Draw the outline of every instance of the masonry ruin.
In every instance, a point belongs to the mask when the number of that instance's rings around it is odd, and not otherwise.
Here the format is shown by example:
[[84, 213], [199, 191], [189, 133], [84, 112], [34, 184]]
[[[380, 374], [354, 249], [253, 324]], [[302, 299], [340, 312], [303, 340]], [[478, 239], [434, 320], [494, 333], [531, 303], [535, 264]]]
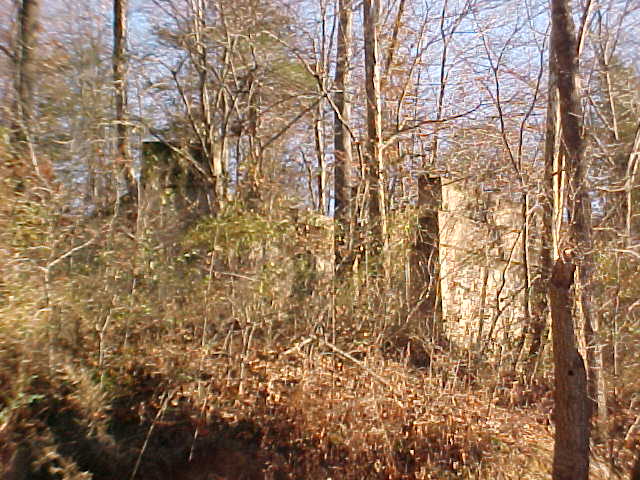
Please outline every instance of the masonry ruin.
[[505, 344], [511, 343], [522, 330], [524, 318], [523, 302], [525, 270], [522, 260], [523, 249], [521, 208], [523, 200], [521, 194], [507, 191], [485, 190], [477, 185], [458, 181], [443, 181], [443, 195], [440, 216], [440, 269], [444, 330], [450, 339], [460, 345], [480, 347], [486, 339]]
[[[442, 177], [442, 199], [436, 222], [439, 226], [439, 253], [443, 332], [454, 343], [463, 347], [477, 347], [492, 342], [507, 346], [516, 341], [524, 325], [523, 299], [525, 282], [525, 269], [523, 264], [522, 205], [522, 194], [518, 192], [489, 190], [473, 182]], [[196, 148], [186, 151], [166, 142], [144, 142], [141, 181], [142, 196], [141, 207], [145, 211], [144, 221], [153, 223], [159, 232], [167, 238], [180, 233], [170, 226], [181, 225], [185, 227], [193, 220], [212, 213], [207, 177], [196, 170], [207, 166]], [[327, 242], [323, 239], [312, 251], [292, 252], [293, 261], [306, 265], [297, 273], [314, 276], [308, 270], [318, 271], [324, 277], [331, 274], [331, 251], [327, 250]], [[321, 233], [315, 233], [314, 238], [328, 238], [332, 233], [331, 217], [323, 217]], [[306, 230], [320, 228], [296, 213], [294, 222]]]

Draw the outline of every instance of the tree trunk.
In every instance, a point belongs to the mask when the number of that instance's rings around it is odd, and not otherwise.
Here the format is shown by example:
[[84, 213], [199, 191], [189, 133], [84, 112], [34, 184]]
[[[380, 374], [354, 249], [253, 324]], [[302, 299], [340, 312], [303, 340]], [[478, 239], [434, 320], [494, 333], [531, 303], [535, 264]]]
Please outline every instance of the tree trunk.
[[[379, 17], [380, 5], [379, 0], [363, 0], [365, 59], [366, 94], [367, 98], [367, 130], [368, 134], [367, 149], [369, 196], [369, 219], [371, 239], [371, 253], [377, 263], [380, 254], [386, 254], [387, 232], [387, 226], [385, 192], [385, 167], [382, 152], [382, 131], [381, 108], [380, 75], [379, 55], [377, 29]], [[385, 260], [383, 270], [387, 270], [387, 263]]]
[[352, 9], [351, 0], [339, 0], [339, 18], [337, 38], [337, 48], [335, 78], [335, 84], [336, 92], [334, 98], [336, 110], [334, 117], [335, 192], [335, 267], [336, 275], [340, 276], [348, 268], [347, 261], [351, 234], [350, 229], [352, 213], [352, 200], [351, 196], [353, 163], [350, 133], [348, 129], [348, 124], [350, 120], [350, 99], [347, 90], [350, 77], [350, 55], [352, 40]]
[[200, 116], [200, 125], [199, 140], [208, 164], [208, 171], [204, 172], [210, 176], [211, 192], [210, 211], [218, 212], [222, 204], [222, 174], [223, 170], [222, 161], [222, 151], [217, 144], [212, 107], [212, 100], [209, 89], [209, 77], [210, 67], [208, 57], [208, 50], [205, 44], [205, 36], [208, 27], [205, 16], [205, 11], [207, 4], [204, 0], [192, 0], [193, 20], [193, 28], [195, 48], [194, 54], [195, 64], [198, 75], [198, 85]]
[[118, 168], [124, 180], [127, 194], [130, 200], [137, 197], [137, 191], [133, 169], [129, 140], [127, 97], [127, 80], [126, 76], [127, 66], [126, 46], [127, 36], [127, 10], [128, 4], [127, 0], [114, 0], [113, 7], [114, 18], [113, 29], [114, 40], [112, 60], [113, 64], [113, 74], [115, 94], [117, 145], [117, 160]]
[[554, 55], [549, 55], [549, 64], [548, 69], [549, 75], [544, 154], [544, 166], [541, 228], [541, 243], [539, 273], [536, 279], [532, 283], [532, 293], [533, 303], [531, 341], [529, 347], [527, 367], [530, 382], [534, 377], [539, 355], [541, 354], [548, 323], [549, 308], [547, 295], [556, 246], [554, 240], [556, 234], [554, 230], [554, 210], [560, 207], [554, 201], [554, 177], [562, 178], [562, 172], [554, 168], [559, 152], [557, 142], [559, 134], [559, 123], [558, 100], [555, 58]]
[[20, 141], [27, 141], [30, 136], [34, 114], [34, 88], [36, 80], [35, 53], [39, 23], [40, 0], [23, 0], [19, 9], [19, 20], [18, 25], [19, 31], [18, 46], [15, 58], [16, 64], [17, 121], [15, 138]]
[[572, 243], [577, 247], [582, 258], [578, 271], [580, 309], [582, 313], [587, 356], [589, 396], [597, 404], [600, 420], [606, 416], [606, 401], [602, 373], [602, 351], [597, 339], [597, 320], [593, 314], [592, 301], [594, 264], [591, 219], [591, 203], [586, 186], [586, 173], [587, 167], [584, 155], [584, 144], [582, 136], [582, 120], [583, 114], [577, 88], [578, 63], [577, 46], [569, 0], [552, 0], [552, 24], [551, 53], [557, 66], [557, 78], [563, 146], [566, 151], [566, 167], [569, 180], [570, 218], [569, 229]]
[[587, 480], [589, 473], [589, 452], [590, 404], [587, 394], [587, 386], [586, 373], [583, 360], [576, 347], [572, 314], [570, 289], [573, 282], [575, 267], [571, 258], [566, 257], [557, 260], [553, 270], [549, 291], [551, 308], [555, 389], [555, 408], [554, 413], [555, 429], [554, 455], [552, 476], [553, 480]]
[[316, 149], [317, 167], [316, 179], [318, 192], [318, 203], [317, 207], [318, 213], [325, 215], [327, 206], [326, 189], [326, 169], [325, 154], [324, 131], [324, 102], [320, 101], [314, 112], [314, 119], [313, 124], [315, 148]]
[[395, 54], [398, 47], [398, 39], [401, 25], [406, 3], [406, 0], [400, 0], [397, 11], [390, 43], [389, 44], [386, 58], [386, 62], [384, 70], [384, 74], [381, 80], [382, 84], [382, 88], [386, 87], [391, 76], [391, 68], [393, 64]]
[[485, 315], [487, 294], [487, 290], [489, 275], [489, 269], [488, 248], [486, 244], [484, 247], [484, 264], [481, 269], [483, 279], [480, 296], [480, 302], [478, 310], [478, 325], [477, 336], [475, 342], [475, 350], [478, 355], [485, 349], [482, 343], [483, 332], [485, 320]]
[[250, 210], [258, 210], [261, 198], [262, 178], [260, 143], [258, 135], [260, 124], [260, 108], [262, 101], [262, 95], [259, 83], [251, 74], [247, 80], [248, 89], [249, 93], [247, 99], [248, 116], [247, 139], [248, 144], [245, 161], [246, 167], [246, 174], [239, 188], [247, 205]]
[[521, 254], [523, 286], [523, 293], [522, 304], [524, 311], [524, 326], [516, 345], [512, 371], [516, 371], [522, 359], [521, 358], [525, 343], [529, 334], [534, 333], [539, 329], [541, 322], [544, 326], [544, 317], [537, 317], [532, 313], [530, 269], [529, 244], [530, 244], [529, 211], [530, 205], [528, 192], [523, 192], [523, 200], [520, 213], [522, 221], [521, 240], [522, 249]]

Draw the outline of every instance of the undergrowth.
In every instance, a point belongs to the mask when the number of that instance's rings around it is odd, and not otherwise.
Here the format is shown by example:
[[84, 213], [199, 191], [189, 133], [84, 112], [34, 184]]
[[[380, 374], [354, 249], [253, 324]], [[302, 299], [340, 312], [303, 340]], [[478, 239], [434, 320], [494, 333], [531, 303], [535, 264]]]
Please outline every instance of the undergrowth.
[[[292, 218], [231, 209], [218, 217], [163, 236], [142, 228], [139, 213], [122, 204], [112, 216], [61, 213], [70, 201], [35, 178], [21, 179], [20, 189], [5, 170], [0, 223], [0, 471], [6, 479], [330, 479], [548, 479], [553, 445], [552, 398], [548, 378], [543, 373], [531, 384], [490, 358], [480, 359], [442, 339], [433, 339], [422, 326], [408, 323], [401, 282], [368, 278], [357, 270], [334, 290], [327, 245], [332, 245], [332, 232], [321, 218]], [[621, 402], [612, 419], [611, 441], [594, 448], [593, 479], [625, 474], [632, 459], [624, 443], [636, 413]], [[395, 241], [392, 254], [401, 268], [407, 240]]]

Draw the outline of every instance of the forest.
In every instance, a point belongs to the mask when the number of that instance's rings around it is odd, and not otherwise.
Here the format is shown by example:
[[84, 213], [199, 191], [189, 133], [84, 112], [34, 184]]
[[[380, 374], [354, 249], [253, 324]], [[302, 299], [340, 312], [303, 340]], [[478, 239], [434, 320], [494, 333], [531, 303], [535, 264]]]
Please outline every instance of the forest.
[[640, 1], [629, 0], [0, 0], [0, 478], [10, 480], [102, 480], [467, 479], [640, 480]]

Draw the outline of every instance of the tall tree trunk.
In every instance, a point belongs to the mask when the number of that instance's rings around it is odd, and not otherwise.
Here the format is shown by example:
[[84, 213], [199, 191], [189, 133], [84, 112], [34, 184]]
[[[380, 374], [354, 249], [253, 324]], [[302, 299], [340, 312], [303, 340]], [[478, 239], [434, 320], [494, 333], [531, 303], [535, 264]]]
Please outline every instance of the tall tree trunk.
[[544, 335], [547, 328], [549, 311], [548, 300], [548, 291], [554, 257], [557, 250], [557, 246], [554, 241], [556, 234], [554, 230], [554, 212], [563, 208], [555, 203], [554, 184], [554, 178], [562, 178], [564, 172], [556, 168], [559, 153], [558, 142], [560, 122], [559, 118], [555, 55], [549, 55], [548, 76], [549, 74], [544, 153], [544, 166], [541, 229], [541, 243], [539, 272], [537, 277], [532, 283], [532, 292], [533, 302], [531, 339], [526, 369], [529, 374], [529, 380], [534, 379], [538, 358], [542, 351]]
[[338, 6], [339, 10], [335, 80], [336, 92], [334, 98], [336, 110], [334, 117], [335, 190], [335, 262], [336, 275], [340, 277], [347, 267], [348, 250], [351, 234], [350, 229], [352, 213], [352, 170], [353, 166], [351, 140], [350, 133], [348, 129], [351, 108], [349, 95], [347, 90], [349, 85], [352, 36], [352, 7], [351, 0], [339, 0]]
[[582, 136], [582, 121], [583, 113], [577, 89], [578, 63], [578, 49], [569, 0], [552, 0], [552, 22], [551, 55], [555, 56], [562, 137], [562, 144], [566, 151], [566, 167], [569, 180], [568, 185], [568, 197], [570, 201], [570, 222], [569, 229], [571, 240], [578, 249], [582, 258], [578, 271], [579, 284], [579, 302], [583, 320], [585, 340], [587, 348], [588, 388], [590, 398], [597, 403], [599, 416], [602, 420], [606, 415], [606, 401], [602, 373], [602, 351], [597, 339], [597, 320], [593, 313], [592, 300], [594, 264], [591, 218], [591, 204], [586, 183], [586, 174], [587, 168], [584, 156], [584, 142]]
[[398, 42], [399, 34], [406, 3], [406, 0], [400, 0], [397, 11], [391, 38], [388, 48], [386, 58], [386, 62], [384, 70], [384, 74], [381, 80], [381, 88], [385, 88], [388, 83], [388, 81], [391, 77], [391, 68], [393, 64], [395, 54], [398, 47]]
[[551, 308], [554, 370], [555, 384], [555, 408], [554, 413], [555, 429], [554, 452], [552, 475], [553, 480], [587, 480], [589, 475], [589, 453], [590, 403], [587, 396], [587, 381], [583, 358], [579, 353], [576, 346], [572, 314], [570, 289], [573, 283], [575, 266], [570, 255], [564, 255], [556, 261], [551, 278], [549, 291]]
[[[371, 237], [371, 254], [378, 261], [380, 254], [386, 256], [387, 238], [387, 226], [385, 192], [385, 167], [382, 152], [382, 131], [381, 108], [380, 73], [378, 39], [377, 30], [379, 18], [380, 4], [379, 0], [363, 0], [365, 60], [365, 67], [367, 106], [367, 129], [368, 135], [367, 148], [369, 195], [369, 220]], [[383, 262], [383, 270], [386, 271], [388, 266], [385, 258]]]
[[[524, 312], [524, 326], [515, 347], [515, 354], [513, 360], [513, 366], [512, 370], [515, 371], [519, 365], [527, 336], [539, 329], [540, 323], [544, 324], [544, 317], [540, 318], [535, 316], [532, 312], [532, 292], [531, 288], [532, 284], [530, 277], [530, 258], [529, 254], [530, 234], [529, 220], [530, 198], [529, 194], [525, 189], [523, 197], [520, 214], [522, 222], [521, 239], [521, 244], [522, 248], [521, 253], [523, 288], [523, 293], [522, 304]], [[524, 377], [526, 382], [526, 375]]]
[[322, 101], [320, 101], [316, 109], [314, 121], [314, 138], [316, 150], [317, 164], [317, 172], [316, 177], [318, 193], [318, 203], [317, 207], [318, 213], [322, 214], [326, 213], [327, 200], [326, 195], [326, 167], [324, 141], [324, 133], [323, 118], [324, 114], [323, 110], [324, 106]]
[[124, 180], [127, 194], [130, 199], [137, 198], [137, 192], [132, 162], [129, 139], [127, 88], [127, 57], [126, 53], [127, 31], [127, 16], [128, 0], [114, 0], [113, 5], [113, 33], [114, 37], [112, 61], [113, 65], [113, 74], [115, 94], [118, 168]]
[[17, 49], [15, 57], [16, 65], [16, 73], [17, 113], [17, 123], [15, 136], [16, 140], [25, 141], [29, 140], [34, 114], [34, 88], [36, 81], [35, 54], [39, 24], [40, 0], [23, 0], [20, 5], [18, 27], [19, 31]]
[[319, 214], [325, 214], [327, 206], [327, 193], [326, 184], [327, 174], [326, 161], [324, 121], [325, 119], [325, 103], [323, 94], [326, 90], [325, 85], [325, 81], [327, 69], [327, 58], [326, 51], [325, 13], [323, 9], [322, 18], [322, 38], [321, 47], [316, 61], [315, 70], [318, 76], [318, 94], [319, 100], [315, 109], [313, 121], [314, 141], [315, 145], [317, 165], [316, 178], [316, 185], [318, 192], [318, 202], [317, 209]]
[[[208, 27], [206, 17], [207, 0], [191, 0], [193, 37], [194, 46], [191, 52], [192, 59], [198, 75], [199, 117], [194, 123], [197, 136], [207, 164], [204, 172], [210, 184], [210, 190], [208, 210], [216, 214], [221, 208], [224, 202], [223, 194], [224, 190], [223, 173], [225, 169], [224, 163], [225, 155], [225, 145], [220, 143], [212, 107], [213, 100], [210, 90], [210, 65], [207, 46], [204, 41]], [[226, 63], [228, 54], [226, 50], [221, 62]]]
[[260, 123], [260, 106], [262, 102], [262, 95], [259, 83], [251, 74], [247, 81], [248, 89], [249, 93], [247, 99], [248, 116], [247, 137], [247, 147], [244, 161], [246, 166], [246, 173], [239, 186], [241, 192], [241, 196], [245, 201], [249, 209], [253, 210], [257, 210], [261, 199], [262, 177], [260, 143], [258, 134]]

